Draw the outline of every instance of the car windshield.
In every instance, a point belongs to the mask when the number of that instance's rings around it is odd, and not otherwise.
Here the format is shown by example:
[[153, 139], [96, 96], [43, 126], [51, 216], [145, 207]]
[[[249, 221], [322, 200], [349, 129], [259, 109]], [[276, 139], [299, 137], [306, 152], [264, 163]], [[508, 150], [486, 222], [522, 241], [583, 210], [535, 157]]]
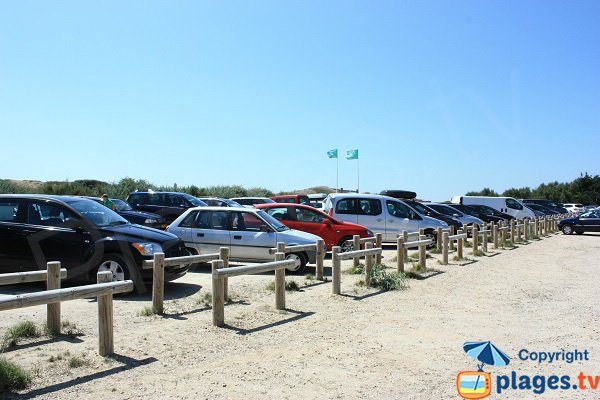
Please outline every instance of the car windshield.
[[421, 214], [426, 215], [430, 213], [430, 209], [427, 207], [419, 203], [415, 202], [407, 202], [408, 206], [409, 205], [416, 210]]
[[232, 207], [240, 207], [243, 206], [235, 201], [228, 199], [222, 199], [220, 200], [229, 206]]
[[434, 206], [430, 206], [433, 208], [437, 211], [447, 216], [453, 217], [455, 215], [453, 214], [458, 214], [460, 216], [464, 216], [459, 211], [455, 209], [448, 206], [442, 205], [436, 205]]
[[262, 210], [257, 211], [257, 213], [262, 219], [273, 227], [276, 231], [280, 232], [289, 230], [291, 228], [289, 228], [278, 220]]
[[128, 221], [123, 218], [113, 211], [99, 203], [89, 200], [82, 199], [75, 201], [69, 202], [69, 205], [79, 212], [85, 219], [99, 227], [113, 226], [115, 225], [128, 224]]
[[122, 200], [118, 199], [110, 199], [115, 207], [116, 209], [116, 211], [131, 211], [133, 210], [131, 206], [126, 202]]
[[192, 205], [197, 206], [207, 206], [207, 204], [195, 197], [190, 195], [185, 195], [187, 196], [184, 196]]

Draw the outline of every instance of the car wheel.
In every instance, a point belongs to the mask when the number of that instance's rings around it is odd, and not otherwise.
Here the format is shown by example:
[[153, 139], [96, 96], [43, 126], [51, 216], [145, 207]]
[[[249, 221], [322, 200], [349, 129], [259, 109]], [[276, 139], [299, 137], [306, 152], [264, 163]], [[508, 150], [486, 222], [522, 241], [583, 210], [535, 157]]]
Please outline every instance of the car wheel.
[[426, 246], [427, 249], [431, 249], [436, 247], [437, 245], [437, 238], [433, 231], [426, 231], [424, 237], [425, 235], [426, 239], [432, 239], [432, 243], [431, 244]]
[[299, 253], [290, 253], [286, 254], [285, 260], [293, 260], [295, 261], [295, 265], [291, 268], [287, 268], [288, 271], [300, 274], [304, 273], [306, 269], [307, 263], [306, 257], [303, 254]]
[[126, 280], [131, 279], [131, 272], [130, 268], [120, 255], [111, 254], [105, 256], [102, 260], [97, 269], [97, 272], [103, 272], [107, 271], [112, 273], [112, 282], [118, 281], [122, 281]]
[[339, 241], [338, 245], [341, 249], [341, 252], [345, 252], [352, 251], [354, 250], [353, 245], [353, 240], [352, 238], [347, 236], [348, 237], [344, 237]]
[[568, 225], [563, 225], [562, 230], [563, 234], [568, 235], [572, 234], [573, 233], [573, 229], [572, 226], [567, 224]]

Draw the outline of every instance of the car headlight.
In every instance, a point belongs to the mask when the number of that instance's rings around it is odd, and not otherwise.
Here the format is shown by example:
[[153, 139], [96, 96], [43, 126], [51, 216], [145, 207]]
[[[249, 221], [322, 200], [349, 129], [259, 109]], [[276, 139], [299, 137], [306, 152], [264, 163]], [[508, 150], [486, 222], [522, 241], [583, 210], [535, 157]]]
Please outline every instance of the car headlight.
[[374, 233], [370, 230], [369, 231], [368, 229], [364, 231], [368, 238], [369, 237], [374, 237]]
[[154, 224], [158, 223], [158, 220], [157, 219], [149, 218], [144, 221], [145, 224]]
[[147, 242], [141, 242], [139, 243], [132, 243], [132, 246], [143, 256], [151, 256], [155, 254], [155, 253], [159, 253], [164, 252], [162, 248], [159, 244], [155, 243]]

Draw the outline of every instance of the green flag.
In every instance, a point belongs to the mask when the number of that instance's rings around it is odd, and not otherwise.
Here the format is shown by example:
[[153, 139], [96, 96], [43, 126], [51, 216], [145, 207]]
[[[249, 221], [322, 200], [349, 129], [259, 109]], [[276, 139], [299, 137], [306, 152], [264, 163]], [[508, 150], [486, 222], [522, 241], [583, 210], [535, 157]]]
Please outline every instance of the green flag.
[[338, 158], [338, 149], [328, 150], [327, 154], [329, 158]]
[[358, 153], [358, 149], [354, 149], [356, 150], [348, 150], [346, 154], [346, 159], [350, 160], [353, 159], [357, 159], [359, 158]]

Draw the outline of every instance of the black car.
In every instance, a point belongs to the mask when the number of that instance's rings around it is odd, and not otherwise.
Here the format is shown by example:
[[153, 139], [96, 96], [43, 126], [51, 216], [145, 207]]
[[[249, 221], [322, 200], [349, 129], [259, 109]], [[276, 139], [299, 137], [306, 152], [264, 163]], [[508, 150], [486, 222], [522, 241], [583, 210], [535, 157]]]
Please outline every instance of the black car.
[[535, 212], [537, 211], [538, 212], [542, 214], [538, 216], [554, 215], [558, 213], [544, 206], [534, 203], [525, 203], [524, 205], [529, 208]]
[[464, 213], [478, 218], [482, 220], [487, 223], [491, 222], [495, 222], [497, 223], [503, 221], [505, 218], [495, 215], [480, 209], [476, 208], [476, 206], [463, 205], [459, 204], [451, 204], [452, 207], [457, 209]]
[[219, 198], [213, 197], [203, 197], [198, 199], [205, 203], [209, 206], [233, 207], [242, 207], [242, 205], [230, 199]]
[[[470, 205], [468, 206], [472, 208], [487, 215], [498, 217], [502, 219], [503, 220], [511, 220], [515, 219], [512, 215], [501, 212], [491, 207], [484, 205]], [[452, 207], [456, 207], [455, 203]]]
[[458, 232], [458, 230], [463, 228], [462, 223], [458, 220], [452, 217], [442, 214], [430, 207], [426, 205], [416, 201], [412, 200], [403, 199], [404, 202], [416, 210], [420, 214], [446, 222], [450, 226], [455, 226], [455, 232]]
[[147, 192], [133, 192], [128, 196], [127, 201], [134, 209], [141, 211], [149, 212], [157, 214], [164, 218], [167, 225], [173, 221], [186, 210], [193, 207], [208, 205], [195, 197], [186, 193], [174, 192], [157, 192], [149, 191]]
[[562, 204], [555, 202], [551, 200], [541, 199], [521, 199], [521, 202], [527, 205], [531, 204], [535, 204], [543, 206], [551, 210], [556, 214], [567, 214], [568, 210], [562, 206]]
[[[143, 261], [152, 259], [155, 252], [163, 252], [168, 257], [189, 255], [181, 239], [172, 234], [155, 229], [132, 224], [108, 208], [92, 200], [80, 197], [37, 195], [0, 195], [0, 273], [19, 272], [32, 270], [47, 269], [47, 261], [60, 261], [63, 268], [67, 268], [67, 279], [76, 281], [95, 282], [97, 271], [111, 271], [115, 280], [133, 279], [137, 292], [145, 291], [144, 281], [152, 281], [152, 269], [142, 269]], [[165, 267], [165, 280], [174, 280], [184, 275], [190, 266]]]
[[[164, 218], [157, 214], [142, 211], [134, 210], [129, 203], [120, 199], [110, 198], [110, 201], [113, 203], [115, 212], [127, 220], [132, 223], [146, 226], [157, 229], [164, 229], [168, 226]], [[100, 203], [102, 198], [93, 197], [89, 198]]]
[[576, 217], [563, 219], [559, 223], [559, 229], [565, 234], [569, 235], [573, 233], [582, 234], [585, 232], [600, 232], [600, 211], [588, 211]]

